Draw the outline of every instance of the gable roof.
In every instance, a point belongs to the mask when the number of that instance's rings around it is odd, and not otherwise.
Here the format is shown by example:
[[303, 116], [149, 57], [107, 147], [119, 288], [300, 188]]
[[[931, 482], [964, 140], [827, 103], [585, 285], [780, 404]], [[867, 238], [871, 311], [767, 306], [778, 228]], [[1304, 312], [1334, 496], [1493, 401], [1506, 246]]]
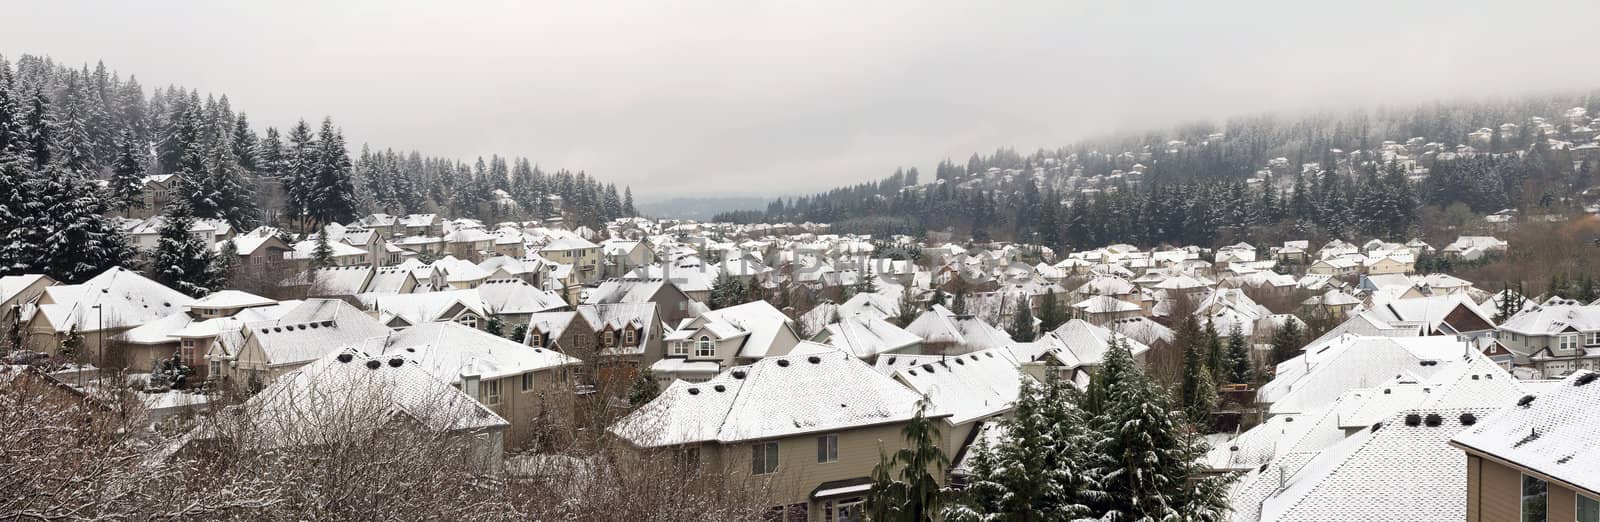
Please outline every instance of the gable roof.
[[498, 379], [557, 367], [581, 364], [580, 360], [552, 350], [529, 346], [467, 326], [451, 322], [433, 322], [419, 325], [388, 335], [380, 347], [368, 348], [368, 352], [403, 356], [415, 362], [441, 380], [458, 384], [463, 376], [475, 375], [486, 380]]
[[612, 426], [609, 431], [638, 447], [657, 447], [700, 442], [731, 443], [908, 421], [915, 415], [918, 394], [875, 371], [852, 355], [839, 352], [802, 354], [766, 358], [747, 366], [735, 367], [703, 383], [674, 382], [655, 399]]
[[947, 422], [957, 425], [996, 415], [1009, 410], [1016, 400], [1024, 377], [1016, 364], [998, 348], [926, 361], [922, 364], [895, 370], [892, 376], [920, 395], [927, 397], [933, 412], [950, 415]]
[[388, 335], [392, 331], [361, 311], [340, 300], [330, 299], [310, 299], [296, 306], [277, 319], [245, 323], [245, 336], [256, 340], [267, 360], [269, 366], [275, 367], [312, 361], [346, 347], [361, 346], [369, 340]]
[[38, 311], [57, 333], [64, 333], [75, 327], [80, 332], [129, 327], [155, 320], [182, 309], [194, 302], [193, 298], [148, 279], [136, 272], [118, 267], [114, 267], [82, 283], [74, 285], [57, 285], [46, 288], [40, 302], [47, 298], [51, 304], [41, 304]]
[[1587, 370], [1578, 370], [1555, 386], [1535, 396], [1531, 395], [1491, 415], [1476, 426], [1459, 434], [1451, 440], [1454, 445], [1563, 482], [1590, 495], [1600, 495], [1600, 474], [1593, 472], [1600, 468], [1600, 425], [1593, 415], [1600, 408], [1600, 374]]

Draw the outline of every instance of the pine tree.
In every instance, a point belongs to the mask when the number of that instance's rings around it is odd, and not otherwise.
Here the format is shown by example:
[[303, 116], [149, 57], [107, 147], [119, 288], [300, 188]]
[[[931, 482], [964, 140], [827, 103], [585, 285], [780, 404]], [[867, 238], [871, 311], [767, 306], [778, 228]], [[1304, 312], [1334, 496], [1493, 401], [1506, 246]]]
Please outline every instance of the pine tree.
[[627, 400], [631, 406], [638, 407], [655, 399], [660, 394], [660, 387], [649, 368], [644, 368], [636, 377], [628, 389]]
[[1039, 385], [1028, 379], [1023, 383], [1011, 416], [1000, 422], [999, 428], [1004, 435], [1003, 442], [994, 446], [972, 448], [974, 463], [964, 490], [944, 510], [945, 519], [957, 522], [999, 520], [1075, 520], [1091, 515], [1088, 505], [1099, 493], [1093, 476], [1088, 473], [1095, 460], [1087, 451], [1096, 441], [1066, 382], [1052, 379]]
[[[284, 214], [288, 219], [303, 222], [306, 218], [307, 211], [313, 203], [313, 180], [317, 171], [319, 146], [312, 130], [304, 120], [300, 120], [290, 131], [287, 138], [288, 148], [281, 161], [283, 168], [282, 184], [285, 195], [284, 202]], [[272, 142], [268, 141], [268, 157], [272, 156]]]
[[1036, 334], [1034, 328], [1034, 318], [1030, 312], [1026, 296], [1024, 294], [1016, 304], [1011, 323], [1007, 329], [1014, 341], [1021, 342], [1030, 342], [1034, 340]]
[[1056, 293], [1052, 287], [1046, 294], [1042, 300], [1039, 313], [1041, 322], [1041, 332], [1048, 332], [1053, 331], [1060, 326], [1065, 323], [1068, 319], [1066, 310], [1060, 305]]
[[255, 202], [255, 185], [234, 155], [234, 146], [225, 138], [212, 143], [205, 165], [206, 172], [197, 184], [203, 188], [202, 192], [208, 195], [209, 213], [196, 212], [197, 217], [215, 218], [224, 220], [237, 229], [252, 229], [258, 221], [258, 213]]
[[1221, 337], [1216, 330], [1214, 324], [1208, 318], [1204, 329], [1206, 357], [1206, 366], [1214, 383], [1226, 381], [1225, 368], [1227, 367], [1226, 354]]
[[224, 275], [213, 251], [200, 239], [189, 232], [194, 225], [194, 218], [188, 202], [182, 198], [175, 198], [168, 205], [164, 212], [156, 249], [151, 254], [151, 275], [154, 280], [178, 291], [194, 297], [201, 297], [221, 288], [224, 282]]
[[926, 416], [927, 400], [918, 401], [916, 413], [901, 431], [905, 444], [890, 456], [882, 456], [873, 473], [877, 483], [866, 499], [868, 513], [875, 514], [872, 520], [931, 521], [944, 505], [943, 491], [936, 477], [943, 476], [950, 463], [948, 458], [941, 449], [941, 434], [934, 421]]
[[314, 166], [308, 192], [307, 213], [312, 223], [318, 226], [347, 221], [354, 218], [357, 205], [352, 176], [352, 165], [342, 136], [334, 126], [331, 118], [325, 118], [318, 136]]
[[1198, 460], [1205, 450], [1203, 442], [1186, 428], [1182, 413], [1169, 410], [1166, 396], [1136, 365], [1125, 343], [1118, 339], [1108, 351], [1092, 385], [1102, 390], [1104, 405], [1090, 423], [1099, 434], [1092, 450], [1098, 461], [1092, 469], [1102, 493], [1091, 507], [1105, 520], [1221, 520], [1227, 515], [1225, 491], [1216, 478], [1204, 478]]
[[1240, 325], [1236, 323], [1231, 328], [1228, 336], [1227, 351], [1227, 383], [1253, 383], [1253, 367], [1249, 345]]
[[112, 207], [125, 213], [131, 209], [143, 207], [143, 179], [145, 171], [144, 159], [147, 154], [130, 129], [124, 129], [117, 137], [115, 145], [115, 157], [113, 161], [111, 177], [107, 186], [107, 191]]
[[1182, 350], [1183, 360], [1183, 373], [1181, 383], [1181, 404], [1190, 421], [1197, 425], [1203, 425], [1208, 420], [1217, 400], [1216, 388], [1209, 369], [1205, 366], [1207, 341], [1194, 316], [1190, 314], [1183, 319], [1175, 333], [1173, 347]]
[[314, 269], [327, 268], [336, 266], [327, 228], [325, 226], [318, 232], [310, 259], [310, 268]]

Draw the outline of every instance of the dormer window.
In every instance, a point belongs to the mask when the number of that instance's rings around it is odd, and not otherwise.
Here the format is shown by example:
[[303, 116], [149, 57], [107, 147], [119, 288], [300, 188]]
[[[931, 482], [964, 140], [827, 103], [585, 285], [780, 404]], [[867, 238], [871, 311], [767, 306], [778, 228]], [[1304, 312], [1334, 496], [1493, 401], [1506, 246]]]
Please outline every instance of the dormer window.
[[624, 333], [623, 339], [624, 345], [632, 346], [632, 345], [636, 344], [636, 335], [635, 331], [631, 329], [626, 329]]
[[602, 333], [602, 345], [608, 347], [614, 345], [615, 340], [615, 336], [614, 332], [608, 329]]
[[529, 338], [529, 344], [533, 346], [539, 347], [543, 347], [542, 341], [543, 339], [541, 335], [537, 333], [533, 333]]

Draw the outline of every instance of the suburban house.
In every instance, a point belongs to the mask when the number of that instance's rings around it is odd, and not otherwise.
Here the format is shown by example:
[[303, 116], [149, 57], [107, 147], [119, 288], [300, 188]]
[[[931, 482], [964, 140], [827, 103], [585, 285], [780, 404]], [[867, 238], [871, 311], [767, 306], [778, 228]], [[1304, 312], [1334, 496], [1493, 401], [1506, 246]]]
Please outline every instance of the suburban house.
[[646, 242], [638, 240], [616, 239], [607, 239], [600, 244], [602, 259], [602, 278], [619, 278], [636, 268], [654, 264], [656, 260], [655, 253]]
[[274, 319], [245, 323], [240, 331], [243, 337], [235, 351], [228, 351], [228, 345], [214, 344], [207, 354], [208, 361], [215, 363], [216, 374], [212, 377], [232, 381], [237, 387], [258, 388], [325, 356], [348, 347], [360, 347], [369, 341], [378, 342], [393, 332], [365, 313], [340, 300], [312, 299], [303, 302]]
[[[919, 394], [880, 374], [851, 354], [827, 349], [817, 352], [768, 357], [744, 366], [735, 366], [703, 382], [677, 381], [666, 387], [657, 398], [613, 425], [608, 431], [641, 453], [666, 453], [692, 467], [768, 488], [774, 504], [774, 516], [784, 520], [857, 520], [862, 516], [862, 504], [872, 484], [871, 474], [883, 447], [897, 447], [904, 442], [900, 430], [917, 414]], [[945, 455], [954, 455], [963, 439], [948, 432], [945, 414], [930, 414], [940, 432]]]
[[269, 229], [259, 228], [250, 232], [217, 243], [214, 248], [219, 252], [223, 252], [226, 244], [231, 243], [239, 257], [239, 266], [249, 270], [256, 270], [275, 267], [286, 261], [287, 254], [294, 249], [287, 244]]
[[583, 361], [552, 350], [535, 348], [456, 323], [436, 322], [413, 327], [386, 337], [380, 344], [370, 343], [363, 347], [363, 353], [379, 356], [402, 356], [418, 365], [436, 378], [465, 392], [491, 411], [510, 422], [505, 434], [504, 447], [515, 450], [527, 448], [532, 444], [548, 409], [564, 403], [558, 394], [572, 391], [570, 369]]
[[666, 355], [650, 367], [658, 381], [666, 383], [676, 379], [699, 381], [707, 379], [724, 369], [768, 357], [786, 354], [801, 341], [792, 321], [784, 314], [765, 301], [755, 301], [708, 312], [693, 319], [687, 319], [665, 335]]
[[663, 358], [663, 327], [653, 303], [612, 303], [608, 304], [580, 305], [576, 308], [589, 326], [593, 328], [598, 350], [595, 356], [600, 358], [602, 375], [596, 377], [615, 383], [630, 383], [640, 370]]
[[601, 282], [597, 287], [584, 290], [581, 297], [582, 304], [624, 304], [655, 303], [663, 322], [674, 326], [695, 313], [691, 304], [692, 299], [675, 284], [668, 280], [657, 278], [649, 279], [612, 279]]
[[400, 330], [431, 322], [453, 322], [476, 329], [485, 329], [488, 325], [489, 315], [477, 290], [452, 290], [448, 291], [404, 294], [361, 294], [358, 298], [363, 307], [375, 313], [378, 322], [389, 328]]
[[1600, 371], [1600, 306], [1555, 298], [1542, 304], [1528, 307], [1499, 326], [1495, 334], [1496, 341], [1514, 355], [1513, 365], [1529, 367], [1541, 378], [1561, 378], [1577, 370]]
[[587, 284], [598, 280], [600, 276], [600, 246], [579, 237], [568, 236], [556, 239], [542, 247], [539, 251], [539, 255], [558, 263], [572, 265], [574, 272], [574, 281], [578, 284]]
[[140, 204], [129, 209], [126, 213], [125, 217], [136, 219], [144, 219], [161, 215], [171, 198], [172, 192], [179, 180], [175, 174], [160, 174], [143, 177], [141, 181], [142, 186], [140, 200]]
[[1600, 373], [1580, 369], [1537, 394], [1526, 395], [1512, 405], [1480, 419], [1452, 438], [1450, 444], [1466, 453], [1466, 521], [1473, 522], [1512, 520], [1587, 521], [1600, 519], [1600, 447], [1596, 439], [1600, 426], [1593, 415], [1600, 407]]
[[[242, 322], [275, 318], [292, 307], [274, 300], [235, 290], [225, 290], [210, 294], [190, 304], [183, 310], [146, 323], [121, 333], [111, 340], [116, 349], [128, 355], [130, 361], [153, 361], [171, 358], [174, 354], [195, 372], [194, 376], [203, 379], [208, 378], [212, 372], [206, 355], [217, 341], [237, 345], [238, 335]], [[150, 368], [133, 366], [137, 370], [146, 372]], [[251, 313], [240, 314], [247, 310]]]
[[400, 219], [399, 227], [403, 230], [403, 235], [408, 237], [415, 236], [426, 236], [437, 237], [443, 235], [443, 220], [438, 214], [411, 214]]
[[130, 270], [114, 267], [80, 284], [48, 286], [37, 298], [35, 310], [25, 327], [24, 346], [29, 350], [60, 355], [63, 342], [75, 336], [81, 341], [82, 351], [69, 357], [104, 368], [149, 368], [152, 362], [149, 352], [124, 353], [113, 344], [118, 335], [135, 327], [179, 311], [194, 302], [193, 298], [171, 289]]
[[56, 280], [41, 274], [25, 274], [0, 277], [0, 346], [8, 346], [15, 342], [21, 346], [24, 311], [25, 307], [30, 312], [36, 301], [44, 292], [45, 288], [56, 285]]
[[919, 315], [904, 330], [923, 339], [921, 353], [933, 355], [953, 355], [994, 348], [1002, 347], [1013, 342], [1009, 334], [983, 320], [970, 315], [956, 314], [943, 306], [937, 304]]

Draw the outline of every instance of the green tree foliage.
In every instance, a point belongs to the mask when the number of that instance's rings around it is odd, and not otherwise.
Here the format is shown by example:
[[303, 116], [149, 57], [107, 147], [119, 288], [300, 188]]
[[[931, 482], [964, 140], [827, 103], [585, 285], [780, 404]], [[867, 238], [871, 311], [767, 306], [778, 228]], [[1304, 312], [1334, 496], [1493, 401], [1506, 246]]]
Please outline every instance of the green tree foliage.
[[225, 281], [224, 265], [219, 264], [216, 253], [190, 231], [194, 226], [194, 219], [187, 200], [177, 197], [167, 205], [158, 234], [157, 247], [151, 256], [150, 271], [154, 280], [187, 295], [200, 297], [221, 289]]
[[1206, 351], [1209, 341], [1193, 315], [1186, 315], [1175, 332], [1173, 347], [1182, 351], [1183, 359], [1183, 373], [1181, 379], [1181, 406], [1191, 422], [1196, 425], [1206, 425], [1217, 401], [1216, 386], [1206, 365]]
[[660, 393], [660, 387], [649, 368], [644, 368], [635, 378], [628, 389], [627, 398], [631, 406], [638, 407], [655, 399]]
[[874, 485], [866, 500], [866, 510], [872, 520], [916, 522], [932, 521], [942, 508], [945, 494], [937, 477], [942, 477], [951, 462], [941, 449], [941, 434], [935, 420], [926, 417], [927, 404], [925, 400], [918, 403], [916, 414], [900, 432], [906, 443], [891, 455], [880, 454], [880, 462], [873, 470]]
[[1000, 422], [997, 427], [1004, 436], [1004, 442], [991, 447], [978, 446], [971, 449], [973, 462], [965, 488], [949, 502], [944, 511], [945, 519], [958, 522], [1002, 520], [1041, 521], [1081, 519], [1092, 514], [1089, 505], [1101, 497], [1090, 471], [1095, 460], [1089, 452], [1096, 440], [1078, 406], [1074, 391], [1067, 382], [1052, 379], [1040, 384], [1025, 380], [1011, 416]]
[[1254, 381], [1253, 361], [1251, 357], [1251, 350], [1247, 338], [1242, 332], [1240, 325], [1236, 323], [1231, 327], [1228, 337], [1226, 359], [1227, 383], [1250, 383]]
[[1024, 294], [1015, 305], [1010, 324], [1007, 326], [1007, 331], [1016, 342], [1032, 342], [1036, 335], [1033, 316], [1030, 311], [1026, 296]]

